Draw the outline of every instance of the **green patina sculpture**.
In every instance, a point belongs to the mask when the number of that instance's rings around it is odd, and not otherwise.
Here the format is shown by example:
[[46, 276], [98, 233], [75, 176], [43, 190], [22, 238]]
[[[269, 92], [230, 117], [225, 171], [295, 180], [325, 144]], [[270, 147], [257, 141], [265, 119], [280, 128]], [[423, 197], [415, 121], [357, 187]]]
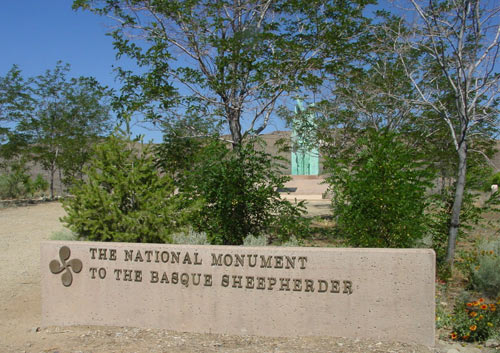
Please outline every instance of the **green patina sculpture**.
[[[314, 116], [312, 113], [306, 116], [306, 119], [298, 118], [293, 122], [291, 141], [292, 143], [291, 162], [292, 168], [292, 175], [319, 175], [319, 153], [317, 148], [311, 146], [307, 142], [307, 131], [315, 127]], [[301, 100], [297, 98], [297, 103], [295, 109], [295, 113], [298, 114], [305, 111], [304, 107]]]

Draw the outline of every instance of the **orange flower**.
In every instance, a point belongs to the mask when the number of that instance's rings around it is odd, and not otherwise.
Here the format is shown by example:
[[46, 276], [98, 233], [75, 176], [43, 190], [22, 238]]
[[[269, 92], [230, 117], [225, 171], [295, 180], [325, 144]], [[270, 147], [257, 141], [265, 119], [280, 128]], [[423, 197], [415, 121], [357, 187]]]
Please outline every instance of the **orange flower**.
[[480, 302], [478, 301], [476, 301], [474, 302], [473, 303], [474, 306], [479, 306], [480, 304]]
[[452, 334], [451, 332], [451, 339], [453, 340], [457, 339], [457, 333], [453, 332]]
[[474, 317], [478, 315], [477, 314], [476, 312], [471, 312], [470, 315], [470, 317]]
[[495, 304], [490, 304], [489, 307], [490, 305], [490, 309], [492, 312], [496, 311], [496, 307]]
[[479, 298], [478, 301], [479, 303], [483, 303], [484, 302], [484, 298]]
[[464, 340], [467, 340], [470, 336], [469, 335], [466, 335], [462, 336], [463, 341]]
[[477, 318], [477, 320], [481, 320], [485, 317], [482, 315], [481, 315]]
[[480, 309], [485, 310], [489, 309], [488, 308], [488, 305], [484, 304], [483, 303], [480, 307]]
[[468, 328], [472, 331], [474, 331], [478, 328], [477, 327], [476, 325], [472, 325]]
[[474, 303], [470, 302], [466, 304], [468, 308], [469, 307], [472, 307], [474, 305], [472, 304]]

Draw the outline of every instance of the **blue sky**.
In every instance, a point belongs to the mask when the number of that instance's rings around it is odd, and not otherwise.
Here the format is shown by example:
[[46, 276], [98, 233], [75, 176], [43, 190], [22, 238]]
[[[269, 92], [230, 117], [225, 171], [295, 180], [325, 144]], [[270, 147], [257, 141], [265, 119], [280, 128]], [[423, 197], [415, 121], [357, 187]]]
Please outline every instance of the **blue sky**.
[[[107, 31], [107, 19], [85, 11], [75, 11], [71, 10], [72, 0], [10, 0], [2, 2], [2, 9], [0, 13], [0, 41], [1, 45], [0, 64], [0, 76], [4, 76], [14, 63], [19, 66], [25, 77], [35, 76], [55, 67], [57, 61], [60, 60], [71, 65], [71, 76], [92, 76], [98, 79], [101, 83], [113, 88], [118, 88], [119, 84], [115, 79], [113, 68], [116, 62], [111, 38], [105, 35]], [[136, 125], [133, 130], [137, 134], [145, 134], [145, 140], [161, 141], [161, 133], [144, 129]]]

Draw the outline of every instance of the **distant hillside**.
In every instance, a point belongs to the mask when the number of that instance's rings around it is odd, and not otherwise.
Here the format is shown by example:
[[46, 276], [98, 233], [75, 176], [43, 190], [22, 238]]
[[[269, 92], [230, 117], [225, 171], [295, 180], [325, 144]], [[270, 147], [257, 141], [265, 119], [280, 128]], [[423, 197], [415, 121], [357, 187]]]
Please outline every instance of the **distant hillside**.
[[[285, 168], [281, 171], [285, 174], [291, 174], [291, 152], [280, 152], [280, 147], [277, 141], [282, 140], [286, 141], [290, 139], [291, 131], [276, 131], [271, 133], [261, 135], [261, 137], [266, 144], [265, 150], [270, 154], [280, 156], [285, 160], [284, 163]], [[39, 164], [31, 164], [30, 174], [33, 176], [40, 174], [44, 176], [46, 180], [49, 180], [48, 172], [44, 171]], [[491, 161], [496, 171], [500, 171], [500, 141], [497, 141], [497, 152], [494, 156]], [[57, 172], [55, 179], [55, 186], [56, 194], [61, 195], [65, 193], [65, 188], [60, 179], [60, 176]], [[323, 174], [323, 159], [320, 157], [320, 174]]]

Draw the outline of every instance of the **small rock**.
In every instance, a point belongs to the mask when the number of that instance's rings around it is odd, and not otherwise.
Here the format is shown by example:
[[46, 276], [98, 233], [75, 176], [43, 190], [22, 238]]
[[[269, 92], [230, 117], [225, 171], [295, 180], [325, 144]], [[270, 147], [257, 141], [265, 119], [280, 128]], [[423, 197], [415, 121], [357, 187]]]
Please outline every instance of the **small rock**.
[[497, 340], [493, 339], [489, 339], [485, 342], [484, 346], [490, 348], [500, 347], [500, 342]]
[[40, 332], [40, 327], [34, 327], [30, 330], [31, 332], [32, 333]]

